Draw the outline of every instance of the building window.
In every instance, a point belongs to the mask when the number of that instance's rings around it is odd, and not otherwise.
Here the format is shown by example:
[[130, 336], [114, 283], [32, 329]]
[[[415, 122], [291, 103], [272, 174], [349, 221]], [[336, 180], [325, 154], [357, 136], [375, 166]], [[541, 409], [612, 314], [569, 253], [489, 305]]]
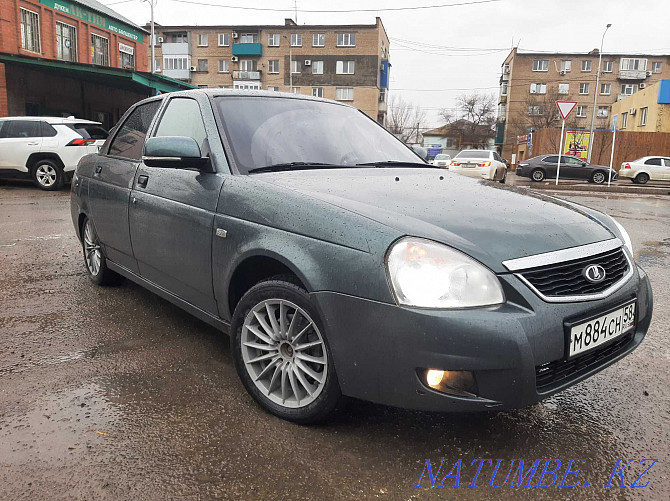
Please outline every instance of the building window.
[[298, 74], [296, 73], [301, 73], [301, 65], [300, 61], [292, 60], [294, 61], [291, 61], [290, 69], [291, 73]]
[[356, 37], [355, 33], [337, 33], [337, 47], [354, 47], [356, 44]]
[[189, 43], [188, 37], [188, 33], [184, 32], [180, 32], [178, 33], [174, 33], [169, 35], [169, 36], [171, 43]]
[[533, 65], [533, 71], [544, 71], [544, 72], [548, 71], [548, 67], [549, 61], [547, 60], [534, 60]]
[[498, 117], [502, 118], [505, 117], [506, 117], [506, 104], [502, 103], [498, 105]]
[[638, 91], [638, 85], [636, 84], [622, 84], [621, 87], [621, 94], [626, 95], [631, 95]]
[[502, 67], [502, 73], [505, 74], [509, 74], [510, 72], [510, 64], [508, 63], [504, 63]]
[[135, 64], [134, 47], [121, 43], [119, 43], [120, 65], [121, 68], [130, 69], [135, 69]]
[[57, 58], [66, 61], [77, 61], [77, 31], [75, 27], [61, 22], [56, 22], [56, 34]]
[[221, 73], [229, 73], [229, 60], [227, 59], [219, 59], [218, 62], [218, 72]]
[[559, 83], [558, 86], [558, 94], [562, 94], [564, 95], [569, 93], [569, 84], [565, 83]]
[[268, 63], [268, 72], [271, 73], [279, 73], [279, 60], [277, 59], [275, 60], [269, 60]]
[[239, 62], [240, 66], [240, 70], [249, 72], [252, 71], [257, 71], [257, 60], [243, 59]]
[[323, 74], [323, 61], [312, 61], [312, 73], [315, 74]]
[[336, 61], [336, 74], [354, 74], [355, 61]]
[[92, 63], [93, 64], [104, 66], [109, 66], [110, 62], [109, 55], [109, 43], [108, 39], [95, 34], [91, 34], [91, 41]]
[[621, 129], [625, 129], [627, 126], [628, 114], [627, 112], [623, 112], [622, 115], [620, 127]]
[[576, 116], [579, 117], [586, 117], [587, 107], [588, 106], [581, 105], [577, 105], [577, 109]]
[[591, 60], [583, 60], [581, 64], [581, 71], [584, 72], [590, 72], [591, 70]]
[[239, 38], [239, 42], [242, 43], [258, 43], [258, 34], [256, 33], [248, 33], [244, 34], [241, 34]]
[[204, 47], [208, 46], [208, 34], [198, 34], [197, 37], [197, 45], [200, 47]]
[[312, 96], [317, 97], [323, 97], [323, 87], [316, 87], [312, 88]]
[[314, 33], [313, 36], [313, 47], [324, 47], [325, 45], [325, 34], [321, 33]]
[[344, 101], [352, 101], [354, 98], [354, 87], [336, 87], [336, 99]]
[[531, 83], [530, 86], [530, 93], [533, 94], [546, 94], [546, 87], [547, 89], [546, 83]]
[[647, 124], [647, 120], [648, 108], [646, 107], [644, 107], [640, 109], [640, 126], [644, 126]]
[[277, 86], [268, 86], [267, 89], [269, 91], [279, 92], [279, 87]]
[[611, 61], [605, 61], [601, 64], [603, 64], [603, 70], [601, 70], [605, 73], [611, 73], [613, 70], [613, 62]]
[[607, 83], [602, 83], [604, 84], [601, 84], [600, 94], [603, 95], [610, 95], [611, 91], [611, 84]]
[[647, 66], [647, 59], [639, 58], [622, 58], [620, 64], [620, 70], [646, 70]]
[[200, 72], [208, 72], [208, 60], [206, 59], [198, 59], [197, 64], [197, 71]]
[[500, 94], [504, 96], [506, 96], [508, 93], [508, 84], [507, 82], [503, 82], [501, 85], [501, 89]]
[[652, 61], [652, 72], [655, 73], [661, 73], [662, 69], [662, 62], [658, 61], [654, 61], [653, 63]]
[[230, 42], [230, 35], [227, 33], [219, 33], [218, 36], [218, 46], [229, 46]]
[[154, 61], [154, 71], [156, 72], [160, 72], [161, 70], [161, 62], [159, 58], [156, 58]]
[[268, 37], [268, 46], [271, 47], [279, 47], [280, 45], [280, 34], [269, 34]]
[[301, 94], [301, 88], [299, 87], [293, 87], [292, 92], [292, 93], [297, 94]]
[[597, 115], [598, 118], [604, 118], [608, 117], [609, 113], [609, 107], [607, 106], [598, 106]]
[[42, 52], [41, 51], [40, 34], [39, 15], [36, 13], [20, 7], [21, 39], [22, 48], [26, 50], [38, 53]]
[[301, 47], [302, 45], [302, 34], [296, 33], [298, 34], [295, 33], [291, 34], [291, 46], [294, 47]]
[[189, 70], [188, 62], [188, 58], [186, 57], [165, 56], [163, 59], [164, 65], [164, 70]]
[[584, 95], [585, 95], [589, 94], [589, 90], [590, 84], [588, 83], [580, 83], [579, 92], [579, 94]]
[[570, 72], [571, 70], [571, 60], [562, 60], [561, 63], [561, 71], [566, 72]]
[[536, 105], [529, 105], [528, 110], [528, 114], [532, 116], [539, 116], [543, 114], [543, 111], [542, 106]]
[[233, 89], [248, 90], [259, 90], [261, 89], [260, 82], [256, 81], [241, 81], [237, 82], [233, 82]]

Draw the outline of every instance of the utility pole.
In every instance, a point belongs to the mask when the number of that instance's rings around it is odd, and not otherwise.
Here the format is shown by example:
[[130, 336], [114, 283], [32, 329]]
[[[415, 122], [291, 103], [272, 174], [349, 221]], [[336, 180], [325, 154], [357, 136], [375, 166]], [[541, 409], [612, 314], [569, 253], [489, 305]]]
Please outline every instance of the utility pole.
[[286, 35], [282, 35], [287, 41], [289, 45], [289, 78], [290, 92], [293, 93], [293, 82], [292, 61], [292, 47], [291, 38]]
[[599, 53], [598, 70], [597, 72], [596, 87], [594, 90], [594, 100], [590, 130], [588, 151], [587, 158], [587, 162], [590, 163], [591, 159], [593, 145], [594, 127], [595, 118], [597, 110], [597, 98], [599, 90], [599, 81], [601, 70], [602, 54], [604, 39], [605, 35], [612, 24], [607, 24], [601, 40], [601, 44]]
[[155, 31], [154, 12], [154, 8], [157, 0], [144, 0], [142, 1], [150, 3], [151, 20], [150, 25], [151, 23], [151, 30], [150, 28], [151, 33], [150, 37], [151, 37], [150, 41], [151, 45], [151, 60], [150, 64], [152, 74], [155, 73], [156, 68], [155, 67]]

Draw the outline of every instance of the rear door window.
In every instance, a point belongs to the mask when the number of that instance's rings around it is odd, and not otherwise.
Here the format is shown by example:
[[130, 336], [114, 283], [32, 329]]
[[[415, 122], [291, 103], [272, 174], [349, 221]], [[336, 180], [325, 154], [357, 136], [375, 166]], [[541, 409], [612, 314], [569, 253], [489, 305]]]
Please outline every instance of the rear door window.
[[51, 125], [45, 122], [41, 122], [41, 133], [42, 137], [54, 137], [58, 134], [57, 133], [56, 129]]
[[136, 107], [120, 128], [110, 145], [108, 151], [108, 155], [137, 160], [141, 158], [143, 147], [150, 125], [160, 106], [161, 102], [157, 100]]
[[646, 166], [647, 165], [656, 165], [661, 166], [662, 164], [661, 158], [652, 158], [645, 161]]

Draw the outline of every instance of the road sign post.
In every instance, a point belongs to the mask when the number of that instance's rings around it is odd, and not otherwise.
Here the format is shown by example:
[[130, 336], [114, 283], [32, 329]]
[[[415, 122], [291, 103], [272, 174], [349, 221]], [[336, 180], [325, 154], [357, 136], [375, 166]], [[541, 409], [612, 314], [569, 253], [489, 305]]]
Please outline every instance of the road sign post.
[[559, 112], [562, 118], [562, 123], [560, 143], [555, 184], [558, 185], [560, 173], [560, 168], [562, 156], [563, 144], [564, 138], [565, 122], [567, 118], [577, 104], [576, 102], [562, 101], [556, 101], [556, 104], [559, 110]]
[[615, 145], [616, 131], [618, 120], [618, 114], [613, 116], [612, 127], [612, 144], [610, 161], [609, 165], [608, 178], [608, 187], [610, 187], [611, 181], [613, 162], [613, 158]]

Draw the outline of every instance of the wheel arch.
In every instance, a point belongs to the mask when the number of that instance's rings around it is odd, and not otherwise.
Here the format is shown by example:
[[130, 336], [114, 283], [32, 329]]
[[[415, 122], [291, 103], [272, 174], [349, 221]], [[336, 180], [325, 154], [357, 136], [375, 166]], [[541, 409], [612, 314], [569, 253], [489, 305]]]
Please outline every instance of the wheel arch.
[[42, 160], [51, 160], [55, 162], [62, 169], [66, 168], [62, 160], [58, 154], [51, 152], [37, 152], [31, 154], [28, 158], [26, 162], [26, 167], [31, 171], [34, 166], [38, 162]]

